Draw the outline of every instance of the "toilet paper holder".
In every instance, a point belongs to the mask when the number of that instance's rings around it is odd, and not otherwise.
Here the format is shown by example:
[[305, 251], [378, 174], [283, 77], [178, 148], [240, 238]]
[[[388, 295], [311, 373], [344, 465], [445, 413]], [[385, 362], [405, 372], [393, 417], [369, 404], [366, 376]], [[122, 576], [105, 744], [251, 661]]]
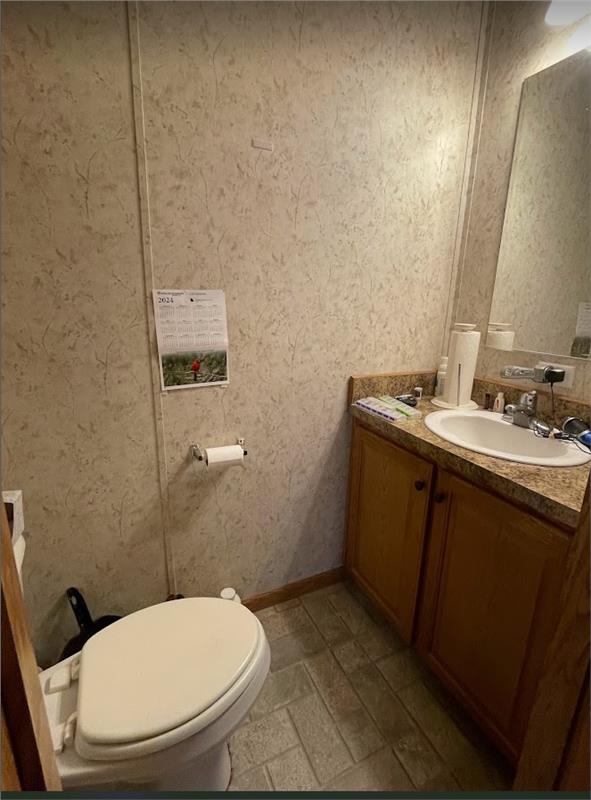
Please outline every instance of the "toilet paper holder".
[[[206, 455], [205, 450], [200, 444], [196, 443], [191, 443], [189, 448], [190, 456], [193, 460], [197, 460], [203, 462], [206, 460]], [[244, 456], [248, 456], [248, 452], [245, 448], [245, 438], [240, 437], [235, 442], [242, 448]]]

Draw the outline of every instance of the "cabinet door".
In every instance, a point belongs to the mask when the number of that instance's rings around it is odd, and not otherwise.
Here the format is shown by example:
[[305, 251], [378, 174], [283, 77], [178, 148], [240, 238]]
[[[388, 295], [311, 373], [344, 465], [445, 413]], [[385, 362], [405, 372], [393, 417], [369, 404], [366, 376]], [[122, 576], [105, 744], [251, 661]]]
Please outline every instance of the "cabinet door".
[[510, 758], [516, 759], [519, 754], [545, 655], [557, 621], [558, 604], [569, 540], [561, 531], [443, 471], [439, 476], [436, 488], [419, 637], [419, 645], [432, 669], [463, 701]]
[[430, 484], [433, 467], [426, 461], [399, 448], [387, 441], [356, 425], [354, 429], [351, 474], [347, 567], [354, 577], [374, 600], [406, 641], [411, 641], [421, 561], [426, 524]]
[[574, 721], [571, 735], [565, 751], [558, 786], [558, 790], [562, 792], [586, 792], [588, 797], [591, 787], [591, 781], [589, 757], [590, 751], [590, 717], [591, 711], [590, 707], [589, 674], [586, 680]]

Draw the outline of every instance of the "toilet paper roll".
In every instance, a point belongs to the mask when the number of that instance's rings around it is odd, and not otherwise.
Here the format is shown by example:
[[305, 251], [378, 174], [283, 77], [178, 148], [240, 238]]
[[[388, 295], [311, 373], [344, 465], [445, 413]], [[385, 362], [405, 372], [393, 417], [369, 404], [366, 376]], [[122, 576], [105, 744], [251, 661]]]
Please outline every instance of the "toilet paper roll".
[[223, 467], [244, 464], [244, 452], [242, 446], [236, 445], [208, 448], [205, 449], [205, 459], [207, 467]]
[[500, 350], [506, 350], [508, 351], [513, 350], [515, 332], [510, 330], [489, 330], [487, 335], [486, 346], [489, 347]]
[[451, 407], [471, 407], [476, 405], [471, 400], [472, 388], [475, 372], [480, 340], [480, 331], [452, 331], [451, 336], [447, 371], [443, 401]]

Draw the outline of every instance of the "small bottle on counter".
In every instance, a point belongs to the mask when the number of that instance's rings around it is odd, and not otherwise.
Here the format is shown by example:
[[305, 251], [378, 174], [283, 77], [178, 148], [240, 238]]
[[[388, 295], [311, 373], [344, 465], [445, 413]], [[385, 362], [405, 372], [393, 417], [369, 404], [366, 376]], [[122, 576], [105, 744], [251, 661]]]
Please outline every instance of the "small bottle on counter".
[[493, 406], [493, 412], [502, 414], [504, 411], [505, 403], [504, 394], [503, 392], [499, 392], [496, 397]]
[[435, 397], [441, 397], [444, 392], [448, 361], [448, 357], [442, 357], [437, 373], [436, 377], [435, 392]]

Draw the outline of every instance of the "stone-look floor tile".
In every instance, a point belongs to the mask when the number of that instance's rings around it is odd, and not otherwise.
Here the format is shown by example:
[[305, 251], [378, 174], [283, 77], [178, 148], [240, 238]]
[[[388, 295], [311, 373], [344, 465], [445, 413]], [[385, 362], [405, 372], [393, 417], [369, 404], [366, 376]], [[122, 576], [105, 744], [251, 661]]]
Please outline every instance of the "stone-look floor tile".
[[351, 634], [342, 621], [335, 613], [331, 616], [325, 616], [317, 620], [314, 620], [323, 637], [327, 642], [332, 643], [341, 642], [351, 638]]
[[422, 671], [416, 655], [410, 648], [390, 655], [385, 658], [378, 661], [376, 665], [386, 680], [392, 690], [396, 692], [412, 683], [421, 679]]
[[326, 651], [304, 661], [319, 693], [332, 716], [355, 761], [359, 761], [384, 746], [384, 741], [346, 676], [330, 651]]
[[259, 610], [255, 612], [255, 615], [260, 621], [263, 624], [266, 619], [275, 615], [276, 613], [274, 606], [270, 606]]
[[416, 732], [417, 728], [402, 704], [389, 688], [375, 666], [371, 664], [357, 670], [349, 675], [352, 684], [383, 735], [392, 746], [404, 738]]
[[334, 643], [350, 639], [351, 635], [349, 631], [335, 611], [329, 600], [330, 595], [307, 595], [302, 598], [303, 605], [325, 639], [330, 643]]
[[335, 610], [352, 634], [356, 637], [365, 632], [372, 630], [376, 625], [359, 603], [353, 597], [349, 592], [330, 595], [329, 600]]
[[372, 622], [370, 627], [369, 625], [356, 636], [358, 642], [370, 660], [376, 661], [392, 653], [406, 648], [408, 646], [403, 641], [394, 631], [387, 627], [383, 626], [379, 626]]
[[400, 764], [390, 749], [384, 749], [367, 758], [328, 783], [324, 788], [329, 791], [412, 791], [414, 787]]
[[401, 738], [393, 744], [393, 749], [396, 755], [415, 785], [419, 786], [444, 771], [445, 766], [441, 758], [435, 751], [425, 735], [417, 727], [415, 731]]
[[500, 756], [494, 757], [491, 751], [483, 753], [468, 740], [448, 714], [423, 683], [416, 682], [399, 691], [397, 695], [424, 732], [464, 790], [480, 791], [502, 789], [508, 789], [511, 783], [510, 770]]
[[321, 651], [328, 646], [311, 621], [307, 625], [287, 635], [274, 640], [271, 644], [271, 670], [276, 671]]
[[443, 772], [417, 786], [418, 791], [431, 792], [456, 792], [460, 791], [460, 787], [457, 781], [449, 771], [445, 769]]
[[326, 706], [335, 719], [342, 717], [362, 708], [359, 698], [344, 673], [339, 666], [331, 652], [327, 650], [306, 659], [305, 663], [314, 683]]
[[398, 692], [398, 697], [429, 738], [444, 760], [449, 763], [454, 763], [458, 758], [463, 759], [470, 750], [470, 744], [450, 717], [429, 691], [422, 682], [411, 684]]
[[232, 775], [228, 791], [238, 791], [242, 792], [261, 791], [272, 791], [272, 786], [268, 778], [265, 766], [259, 766], [236, 775], [232, 770]]
[[230, 740], [230, 746], [233, 768], [237, 774], [262, 764], [299, 744], [296, 732], [286, 709], [281, 709], [259, 720], [251, 722], [237, 730]]
[[267, 767], [270, 774], [274, 790], [279, 791], [299, 791], [318, 790], [319, 786], [306, 755], [300, 746], [285, 753], [268, 763]]
[[[374, 667], [370, 665], [365, 670], [361, 669], [353, 681], [361, 696], [372, 712], [398, 757], [415, 783], [419, 785], [443, 772], [444, 765], [426, 738], [417, 728]], [[359, 704], [346, 676], [341, 672], [332, 654], [325, 652], [306, 660], [306, 665], [327, 707], [335, 719], [340, 732], [356, 760], [360, 760], [383, 746], [383, 739]]]
[[269, 642], [273, 642], [274, 640], [310, 625], [310, 619], [305, 609], [301, 606], [297, 606], [282, 612], [276, 612], [267, 616], [261, 621]]
[[351, 672], [367, 664], [369, 660], [367, 656], [354, 639], [349, 639], [348, 641], [342, 642], [332, 645], [332, 652], [346, 674]]
[[298, 700], [288, 706], [289, 711], [318, 780], [322, 783], [329, 781], [353, 763], [348, 751], [332, 719], [318, 695], [312, 694]]
[[282, 613], [282, 612], [298, 606], [301, 604], [300, 597], [295, 597], [277, 604], [273, 607], [277, 612]]
[[337, 726], [355, 761], [361, 761], [372, 753], [384, 748], [385, 742], [365, 708], [361, 708], [337, 719]]
[[261, 691], [251, 710], [250, 715], [252, 720], [258, 719], [286, 705], [304, 695], [314, 691], [314, 687], [304, 666], [299, 662], [276, 672], [269, 673]]
[[[245, 791], [270, 791], [274, 784], [268, 772], [273, 764], [277, 790], [318, 788], [308, 758], [319, 771], [318, 778], [335, 790], [405, 790], [411, 787], [409, 776], [420, 791], [465, 791], [509, 789], [512, 777], [511, 769], [493, 749], [462, 708], [430, 674], [355, 588], [336, 584], [256, 613], [271, 638], [272, 670], [248, 718], [232, 737], [233, 776], [230, 788]], [[304, 754], [294, 726], [296, 716], [305, 735]], [[385, 739], [393, 750], [384, 748]]]
[[422, 783], [442, 771], [444, 766], [439, 756], [435, 751], [427, 737], [421, 732], [400, 701], [388, 687], [375, 665], [369, 665], [358, 670], [349, 676], [353, 685], [382, 733], [411, 778], [417, 784]]

